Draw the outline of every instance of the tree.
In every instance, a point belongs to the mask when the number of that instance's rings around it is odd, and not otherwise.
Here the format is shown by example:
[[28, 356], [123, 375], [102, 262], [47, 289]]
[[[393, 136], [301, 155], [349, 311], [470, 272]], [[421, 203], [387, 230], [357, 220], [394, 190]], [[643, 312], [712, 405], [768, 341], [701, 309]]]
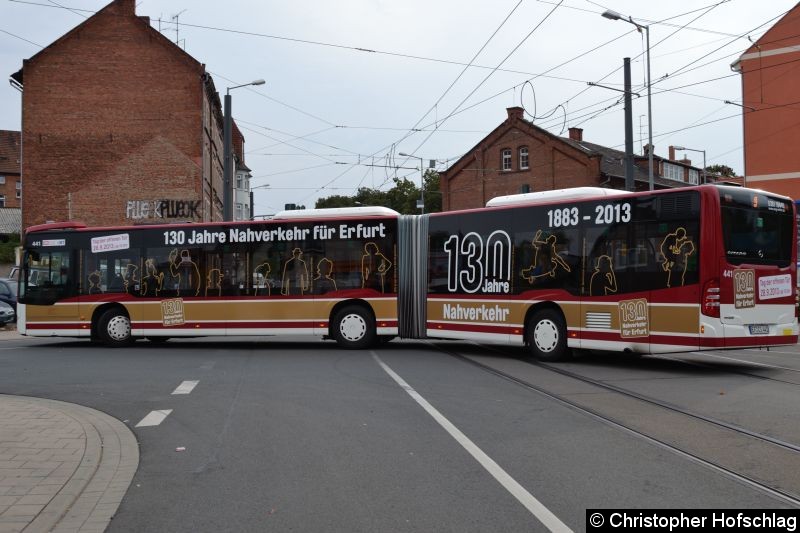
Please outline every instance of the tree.
[[719, 164], [707, 166], [705, 170], [709, 173], [724, 177], [736, 177], [735, 171], [730, 167], [725, 165]]
[[[417, 201], [420, 197], [420, 191], [415, 182], [407, 178], [398, 178], [393, 178], [394, 187], [386, 191], [364, 187], [359, 189], [354, 196], [335, 195], [317, 200], [315, 207], [320, 208], [364, 206], [384, 206], [395, 210], [402, 214], [419, 214], [421, 210], [417, 209]], [[425, 213], [441, 211], [441, 195], [439, 189], [439, 174], [433, 170], [427, 170], [424, 176], [425, 198]]]

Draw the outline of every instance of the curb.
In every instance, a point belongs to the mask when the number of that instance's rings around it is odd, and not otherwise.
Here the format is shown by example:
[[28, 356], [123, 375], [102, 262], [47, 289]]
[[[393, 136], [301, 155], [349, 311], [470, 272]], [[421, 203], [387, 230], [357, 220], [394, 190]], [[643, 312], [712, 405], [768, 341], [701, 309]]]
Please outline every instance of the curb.
[[[39, 485], [61, 485], [56, 493], [38, 514], [23, 528], [25, 532], [38, 533], [54, 532], [58, 533], [73, 532], [91, 533], [104, 531], [116, 512], [133, 478], [139, 464], [139, 450], [136, 438], [128, 427], [118, 420], [102, 412], [82, 406], [59, 401], [28, 397], [0, 395], [0, 405], [20, 409], [30, 409], [43, 414], [27, 419], [35, 427], [43, 427], [43, 420], [69, 419], [85, 440], [80, 461], [66, 464], [40, 479]], [[14, 478], [3, 480], [13, 486]], [[0, 521], [0, 532], [7, 525]], [[80, 440], [80, 435], [75, 434], [72, 440]], [[41, 433], [47, 435], [46, 427]]]

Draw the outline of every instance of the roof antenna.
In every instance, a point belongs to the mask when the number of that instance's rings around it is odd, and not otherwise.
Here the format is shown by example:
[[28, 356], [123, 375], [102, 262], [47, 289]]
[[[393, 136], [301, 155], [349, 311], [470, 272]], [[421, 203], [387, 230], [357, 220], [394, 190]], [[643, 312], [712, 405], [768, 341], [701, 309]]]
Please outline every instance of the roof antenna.
[[183, 10], [176, 14], [171, 17], [171, 20], [175, 21], [176, 27], [175, 32], [176, 30], [176, 45], [179, 45], [179, 19], [180, 15], [186, 11], [187, 11], [187, 9], [183, 9]]

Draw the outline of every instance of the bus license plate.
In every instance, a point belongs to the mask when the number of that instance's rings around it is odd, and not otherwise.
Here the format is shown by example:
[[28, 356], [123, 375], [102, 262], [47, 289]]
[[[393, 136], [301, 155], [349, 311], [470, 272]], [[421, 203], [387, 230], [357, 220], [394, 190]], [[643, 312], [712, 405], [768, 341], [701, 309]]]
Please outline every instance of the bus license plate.
[[752, 335], [764, 335], [769, 334], [769, 325], [763, 324], [754, 324], [749, 326], [749, 330]]

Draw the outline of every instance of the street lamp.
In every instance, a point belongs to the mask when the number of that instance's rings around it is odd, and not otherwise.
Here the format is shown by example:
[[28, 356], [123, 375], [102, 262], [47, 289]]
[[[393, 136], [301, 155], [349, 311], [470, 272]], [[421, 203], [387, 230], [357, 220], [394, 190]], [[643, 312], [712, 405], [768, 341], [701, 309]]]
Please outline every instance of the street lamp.
[[679, 151], [687, 151], [702, 152], [703, 156], [703, 164], [701, 184], [705, 184], [707, 180], [706, 169], [706, 151], [704, 150], [689, 148], [681, 146], [673, 146], [674, 150]]
[[621, 20], [629, 23], [635, 26], [640, 33], [644, 28], [646, 37], [647, 76], [648, 122], [649, 145], [648, 156], [649, 189], [654, 190], [653, 149], [652, 124], [651, 89], [650, 64], [650, 52], [649, 25], [641, 25], [635, 22], [630, 16], [626, 19], [620, 14], [611, 10], [607, 10], [602, 13], [602, 17], [612, 20]]
[[424, 214], [424, 171], [423, 158], [421, 157], [401, 152], [398, 154], [402, 157], [416, 158], [420, 161], [421, 183], [421, 214]]
[[226, 94], [224, 98], [223, 147], [224, 154], [223, 169], [223, 219], [229, 222], [232, 218], [232, 192], [231, 188], [233, 167], [232, 162], [232, 129], [231, 100], [230, 91], [242, 87], [253, 85], [261, 85], [265, 84], [265, 80], [259, 79], [248, 83], [227, 88]]

